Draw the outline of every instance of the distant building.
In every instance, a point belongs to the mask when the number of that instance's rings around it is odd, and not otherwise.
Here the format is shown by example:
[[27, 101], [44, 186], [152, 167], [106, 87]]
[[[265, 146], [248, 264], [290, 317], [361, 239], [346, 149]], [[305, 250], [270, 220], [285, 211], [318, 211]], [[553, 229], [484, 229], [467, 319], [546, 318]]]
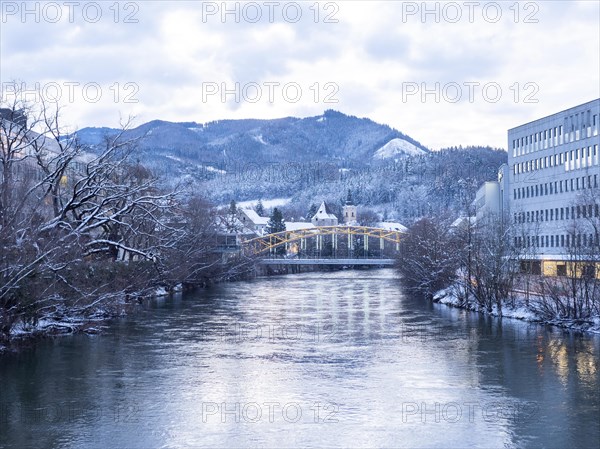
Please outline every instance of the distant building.
[[23, 128], [27, 128], [27, 117], [24, 111], [22, 110], [17, 111], [9, 108], [0, 108], [0, 120], [6, 120], [11, 122]]
[[344, 207], [343, 205], [343, 220], [344, 224], [349, 225], [355, 225], [357, 222], [358, 216], [357, 212], [357, 208], [352, 199], [351, 192], [349, 189], [347, 197]]
[[338, 226], [338, 220], [337, 216], [330, 211], [326, 203], [322, 202], [317, 212], [313, 217], [311, 221], [314, 226]]
[[503, 163], [498, 172], [498, 180], [485, 182], [478, 190], [472, 205], [474, 209], [473, 212], [476, 222], [480, 222], [485, 219], [503, 219], [508, 209], [508, 199], [506, 194], [508, 183], [508, 165]]
[[244, 229], [254, 232], [259, 235], [264, 235], [267, 226], [269, 221], [269, 217], [262, 217], [257, 214], [253, 209], [248, 208], [246, 209], [240, 209], [239, 212], [238, 218]]

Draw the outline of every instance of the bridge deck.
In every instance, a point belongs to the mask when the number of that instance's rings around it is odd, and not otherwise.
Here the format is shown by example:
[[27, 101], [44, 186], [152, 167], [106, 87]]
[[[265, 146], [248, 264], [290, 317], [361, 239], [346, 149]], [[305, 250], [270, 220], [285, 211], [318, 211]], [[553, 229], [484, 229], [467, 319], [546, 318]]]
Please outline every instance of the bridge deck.
[[396, 262], [392, 259], [262, 259], [259, 263], [263, 265], [371, 265], [392, 266]]

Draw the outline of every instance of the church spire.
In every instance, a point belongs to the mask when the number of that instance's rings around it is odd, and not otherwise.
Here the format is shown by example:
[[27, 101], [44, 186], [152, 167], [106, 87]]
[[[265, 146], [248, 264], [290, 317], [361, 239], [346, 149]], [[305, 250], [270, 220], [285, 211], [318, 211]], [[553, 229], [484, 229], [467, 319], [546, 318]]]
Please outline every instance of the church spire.
[[347, 199], [346, 200], [345, 205], [350, 206], [354, 205], [354, 203], [352, 199], [351, 191], [352, 190], [348, 189]]

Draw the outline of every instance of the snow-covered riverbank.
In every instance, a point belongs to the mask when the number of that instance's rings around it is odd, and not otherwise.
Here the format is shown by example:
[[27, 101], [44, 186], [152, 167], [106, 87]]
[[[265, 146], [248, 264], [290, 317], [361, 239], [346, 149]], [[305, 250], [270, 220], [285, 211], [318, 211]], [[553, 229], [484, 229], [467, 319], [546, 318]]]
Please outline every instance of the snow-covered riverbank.
[[[145, 301], [141, 296], [133, 301], [122, 298], [107, 308], [103, 308], [90, 315], [83, 315], [64, 311], [47, 316], [34, 323], [19, 322], [11, 329], [9, 341], [5, 342], [0, 341], [0, 353], [12, 350], [17, 350], [22, 347], [31, 344], [36, 340], [79, 333], [94, 334], [100, 333], [108, 325], [107, 323], [111, 320], [131, 313]], [[162, 298], [182, 292], [183, 286], [179, 284], [170, 291], [163, 287], [156, 288], [146, 299], [153, 299]]]
[[451, 286], [436, 293], [433, 299], [434, 302], [494, 316], [521, 320], [534, 323], [546, 324], [577, 331], [581, 331], [600, 334], [600, 317], [595, 317], [589, 320], [581, 320], [557, 317], [553, 319], [547, 319], [541, 316], [535, 310], [535, 303], [537, 299], [531, 295], [528, 306], [524, 295], [516, 294], [514, 304], [504, 303], [500, 314], [495, 305], [492, 308], [491, 312], [474, 302], [465, 303], [455, 286]]

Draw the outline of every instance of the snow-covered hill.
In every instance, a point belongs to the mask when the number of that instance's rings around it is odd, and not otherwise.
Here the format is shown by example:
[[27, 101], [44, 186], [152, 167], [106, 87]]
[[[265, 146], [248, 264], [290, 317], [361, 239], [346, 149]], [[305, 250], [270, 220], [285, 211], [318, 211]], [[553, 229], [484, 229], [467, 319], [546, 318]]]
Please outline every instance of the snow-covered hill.
[[392, 158], [399, 155], [416, 156], [425, 154], [424, 150], [405, 140], [400, 138], [394, 138], [376, 151], [373, 156], [374, 159], [385, 159]]

